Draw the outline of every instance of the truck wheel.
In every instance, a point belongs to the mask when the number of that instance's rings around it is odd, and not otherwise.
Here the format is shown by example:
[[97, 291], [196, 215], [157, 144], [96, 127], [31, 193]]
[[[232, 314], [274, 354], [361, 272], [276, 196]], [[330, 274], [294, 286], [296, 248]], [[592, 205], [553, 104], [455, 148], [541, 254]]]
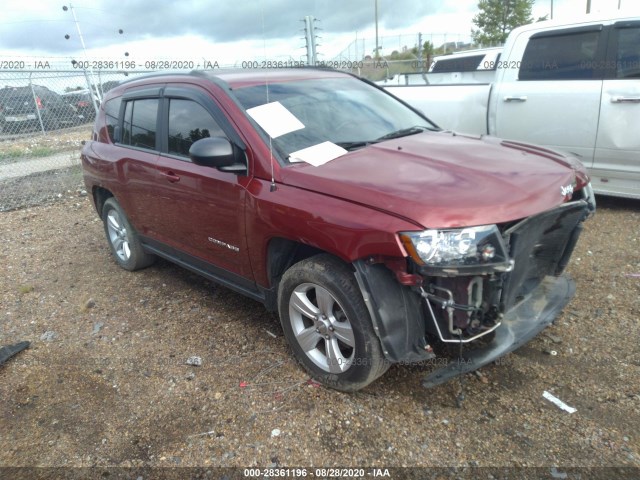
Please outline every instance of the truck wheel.
[[371, 319], [352, 271], [342, 262], [329, 255], [321, 254], [299, 262], [286, 271], [279, 285], [278, 302], [281, 322], [284, 333], [297, 359], [314, 379], [327, 386], [341, 391], [352, 392], [367, 386], [386, 371], [390, 365], [384, 359], [380, 343], [373, 329]]
[[155, 262], [156, 256], [145, 253], [140, 242], [135, 229], [131, 226], [118, 202], [112, 197], [105, 201], [102, 211], [102, 217], [107, 238], [113, 255], [117, 263], [124, 269], [132, 271], [140, 269], [148, 266]]

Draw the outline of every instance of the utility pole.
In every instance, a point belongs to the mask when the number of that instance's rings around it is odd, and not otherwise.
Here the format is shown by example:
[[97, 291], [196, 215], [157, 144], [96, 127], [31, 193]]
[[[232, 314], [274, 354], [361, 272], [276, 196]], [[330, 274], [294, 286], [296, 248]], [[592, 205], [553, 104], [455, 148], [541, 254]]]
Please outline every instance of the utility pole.
[[550, 18], [552, 21], [553, 17], [553, 0], [551, 0], [551, 7]]
[[422, 47], [422, 35], [420, 32], [418, 35], [418, 48], [417, 50], [418, 56], [419, 72], [423, 72], [423, 58], [422, 54], [423, 50]]
[[[89, 61], [83, 36], [72, 3], [68, 7], [65, 4], [62, 8], [65, 12], [69, 10], [71, 11], [78, 34], [85, 58], [89, 68], [89, 75], [91, 79], [91, 84], [89, 85], [90, 95], [96, 114], [98, 111], [98, 102], [102, 102], [102, 97], [97, 84], [94, 79], [93, 70], [91, 67], [91, 62]], [[67, 40], [71, 37], [68, 34], [64, 36]], [[95, 92], [93, 91], [95, 87]], [[86, 78], [86, 71], [85, 76]]]
[[377, 60], [379, 57], [379, 46], [378, 25], [378, 0], [375, 0], [375, 38], [376, 36], [375, 44], [376, 42], [375, 51], [375, 59]]
[[317, 20], [312, 16], [305, 16], [303, 20], [305, 24], [305, 33], [307, 56], [307, 65], [315, 66], [317, 61], [315, 27], [314, 22]]
[[591, 0], [587, 0], [586, 13], [589, 14], [591, 9]]

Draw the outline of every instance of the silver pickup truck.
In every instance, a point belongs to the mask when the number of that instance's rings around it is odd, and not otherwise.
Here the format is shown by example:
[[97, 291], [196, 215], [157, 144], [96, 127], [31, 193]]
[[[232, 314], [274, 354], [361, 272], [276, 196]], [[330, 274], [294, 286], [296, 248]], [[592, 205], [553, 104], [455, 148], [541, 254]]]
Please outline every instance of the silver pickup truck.
[[453, 84], [431, 83], [415, 84], [385, 88], [391, 93], [422, 111], [442, 128], [472, 134], [489, 134], [508, 139], [533, 143], [574, 154], [579, 157], [589, 170], [596, 193], [614, 196], [640, 198], [640, 137], [637, 133], [640, 122], [640, 17], [618, 18], [599, 18], [592, 15], [573, 23], [555, 21], [534, 23], [513, 30], [495, 64], [479, 65], [484, 70], [495, 68], [494, 82], [482, 84]]

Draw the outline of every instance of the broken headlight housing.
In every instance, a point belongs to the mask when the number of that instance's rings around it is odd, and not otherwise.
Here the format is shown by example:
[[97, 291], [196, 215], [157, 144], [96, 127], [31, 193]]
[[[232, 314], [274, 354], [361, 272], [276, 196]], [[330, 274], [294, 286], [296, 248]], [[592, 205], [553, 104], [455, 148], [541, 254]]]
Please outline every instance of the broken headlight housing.
[[497, 271], [510, 271], [513, 267], [513, 262], [509, 257], [502, 237], [496, 225], [488, 225], [454, 229], [432, 229], [419, 232], [400, 232], [400, 237], [407, 251], [420, 268], [425, 273], [432, 275], [452, 275], [486, 273]]

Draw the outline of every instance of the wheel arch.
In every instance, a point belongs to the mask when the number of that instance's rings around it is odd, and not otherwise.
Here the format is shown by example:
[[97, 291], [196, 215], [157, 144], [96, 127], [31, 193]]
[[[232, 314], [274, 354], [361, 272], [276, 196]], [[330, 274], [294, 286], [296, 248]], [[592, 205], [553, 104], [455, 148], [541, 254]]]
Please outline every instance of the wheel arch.
[[107, 199], [114, 197], [113, 193], [107, 189], [98, 186], [94, 186], [92, 190], [92, 194], [94, 202], [94, 205], [99, 216], [102, 216], [103, 207]]
[[290, 267], [303, 260], [322, 254], [334, 258], [353, 272], [355, 279], [371, 318], [375, 332], [381, 343], [386, 359], [393, 363], [404, 361], [413, 362], [428, 360], [433, 356], [425, 347], [425, 324], [419, 297], [411, 288], [398, 282], [394, 272], [387, 266], [381, 263], [372, 264], [362, 259], [352, 263], [330, 252], [290, 239], [275, 237], [270, 240], [267, 249], [267, 271], [272, 292], [277, 295], [281, 278]]
[[319, 248], [311, 246], [299, 241], [281, 237], [273, 237], [268, 241], [266, 249], [267, 275], [270, 287], [276, 290], [279, 282], [283, 274], [293, 265], [298, 262], [313, 256], [324, 253], [329, 253]]

